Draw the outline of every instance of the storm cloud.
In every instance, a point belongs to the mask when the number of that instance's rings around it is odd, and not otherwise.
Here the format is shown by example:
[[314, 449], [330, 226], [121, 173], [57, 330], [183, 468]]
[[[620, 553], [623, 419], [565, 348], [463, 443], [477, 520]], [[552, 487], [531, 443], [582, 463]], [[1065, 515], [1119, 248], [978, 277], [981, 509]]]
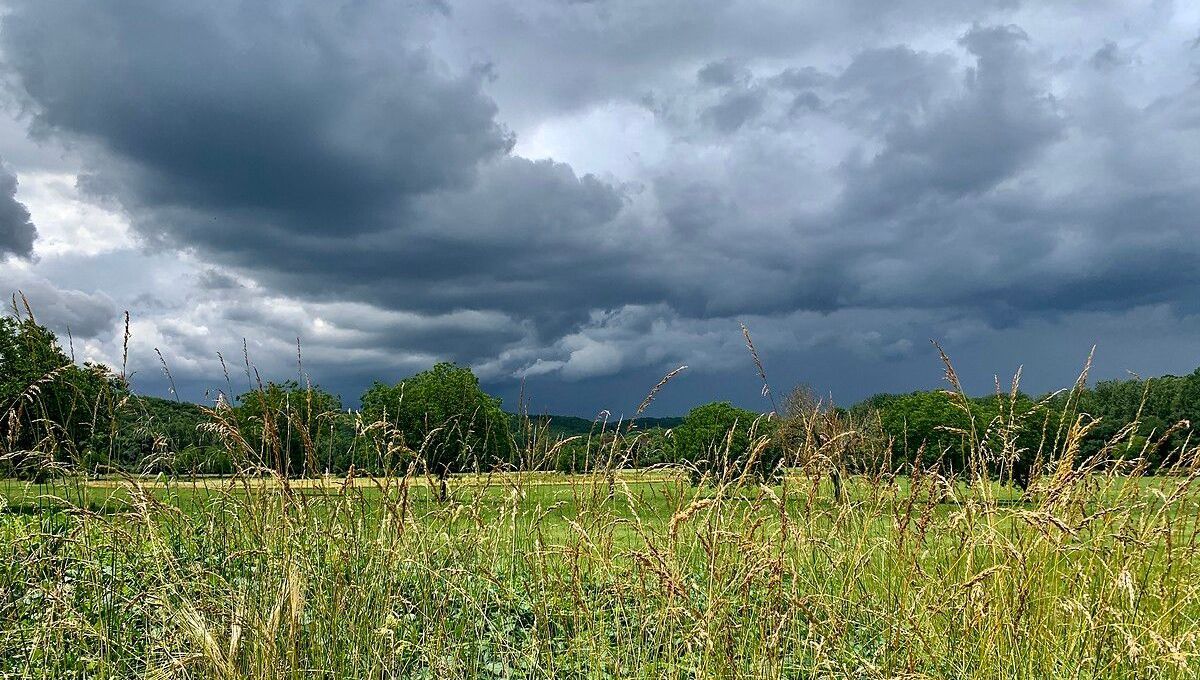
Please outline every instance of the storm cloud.
[[28, 210], [16, 197], [17, 185], [17, 177], [5, 167], [2, 159], [0, 159], [0, 259], [9, 256], [28, 257], [32, 252], [33, 243], [37, 233]]
[[[145, 311], [156, 319], [146, 331], [187, 358], [210, 356], [248, 334], [310, 341], [313, 364], [340, 375], [403, 371], [442, 357], [470, 363], [493, 384], [641, 380], [682, 362], [715, 376], [738, 369], [737, 320], [751, 319], [790, 380], [815, 356], [852, 374], [864, 365], [909, 365], [931, 335], [981, 349], [1001, 334], [1100, 314], [1126, 318], [1151, 308], [1190, 329], [1200, 297], [1200, 84], [1200, 52], [1191, 47], [1200, 17], [1183, 6], [1110, 3], [1087, 14], [1073, 3], [1049, 3], [1038, 12], [1019, 3], [853, 2], [814, 8], [787, 3], [453, 2], [47, 2], [12, 0], [0, 30], [0, 50], [12, 79], [9, 95], [32, 139], [69, 148], [78, 160], [78, 193], [126, 220], [137, 247], [162, 262], [184, 253], [175, 278], [189, 282]], [[30, 216], [0, 207], [0, 252], [34, 255]], [[0, 176], [0, 192], [17, 208], [16, 184]], [[99, 294], [115, 285], [101, 271], [89, 283]], [[855, 378], [851, 395], [875, 389]]]

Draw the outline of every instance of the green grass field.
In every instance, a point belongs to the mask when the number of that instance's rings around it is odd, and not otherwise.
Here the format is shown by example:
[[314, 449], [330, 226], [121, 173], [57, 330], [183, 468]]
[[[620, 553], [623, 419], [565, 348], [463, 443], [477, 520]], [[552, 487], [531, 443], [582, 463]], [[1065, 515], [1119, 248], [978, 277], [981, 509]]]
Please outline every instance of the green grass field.
[[70, 678], [614, 677], [778, 677], [1085, 678], [1196, 677], [1200, 668], [1200, 557], [1196, 553], [1197, 495], [1192, 477], [1136, 478], [1096, 475], [1050, 480], [1027, 499], [997, 485], [944, 487], [932, 479], [850, 480], [842, 502], [835, 502], [830, 484], [795, 474], [776, 486], [691, 486], [682, 475], [659, 471], [576, 477], [549, 474], [466, 476], [452, 479], [450, 501], [440, 503], [425, 479], [307, 480], [285, 486], [274, 480], [67, 480], [39, 486], [5, 481], [0, 488], [0, 677]]

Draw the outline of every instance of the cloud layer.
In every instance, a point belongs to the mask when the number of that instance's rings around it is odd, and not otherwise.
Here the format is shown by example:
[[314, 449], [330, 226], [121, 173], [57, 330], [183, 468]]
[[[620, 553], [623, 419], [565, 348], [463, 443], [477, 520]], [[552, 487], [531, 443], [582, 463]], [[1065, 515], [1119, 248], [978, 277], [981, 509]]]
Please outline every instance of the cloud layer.
[[[813, 379], [803, 366], [818, 357], [852, 376], [869, 366], [915, 366], [927, 337], [960, 338], [968, 355], [1009, 331], [1065, 336], [1068, 318], [1122, 318], [1151, 308], [1167, 315], [1181, 333], [1193, 323], [1200, 286], [1200, 114], [1200, 15], [1183, 5], [1110, 3], [1084, 8], [1071, 3], [834, 3], [816, 9], [787, 3], [627, 3], [162, 2], [11, 1], [0, 34], [13, 108], [35, 141], [68, 149], [77, 166], [79, 196], [122, 217], [154, 272], [139, 293], [112, 278], [92, 250], [93, 293], [144, 312], [150, 339], [170, 345], [199, 380], [210, 357], [256, 335], [285, 346], [301, 336], [311, 345], [312, 363], [354, 392], [369, 374], [405, 372], [440, 357], [467, 362], [505, 391], [524, 378], [545, 386], [593, 381], [600, 393], [686, 362], [715, 377], [741, 370], [736, 319], [751, 319], [787, 379]], [[0, 252], [34, 255], [32, 223], [16, 197], [16, 176], [0, 177]], [[867, 379], [830, 373], [827, 384], [857, 396], [874, 388]], [[47, 279], [73, 255], [56, 250], [38, 269]], [[165, 294], [154, 282], [181, 281]]]

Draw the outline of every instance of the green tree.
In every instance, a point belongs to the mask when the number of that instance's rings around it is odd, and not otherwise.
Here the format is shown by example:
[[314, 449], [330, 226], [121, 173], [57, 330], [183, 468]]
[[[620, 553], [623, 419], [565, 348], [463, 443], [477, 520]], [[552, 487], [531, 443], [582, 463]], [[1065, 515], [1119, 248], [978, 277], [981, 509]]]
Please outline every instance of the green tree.
[[894, 454], [902, 459], [929, 465], [939, 462], [946, 466], [948, 473], [962, 471], [966, 466], [969, 447], [961, 433], [956, 431], [969, 429], [969, 420], [963, 410], [952, 401], [951, 395], [941, 391], [919, 391], [901, 395], [885, 394], [875, 395], [852, 409], [856, 412], [875, 411], [883, 431], [893, 442]]
[[1040, 450], [1048, 406], [1035, 402], [1022, 393], [994, 395], [963, 400], [960, 396], [941, 390], [896, 395], [888, 394], [876, 395], [852, 408], [850, 414], [861, 417], [873, 412], [884, 435], [892, 442], [893, 452], [898, 459], [925, 466], [940, 465], [944, 474], [957, 475], [973, 470], [1027, 488], [1032, 476], [1035, 460]]
[[809, 474], [829, 474], [835, 500], [842, 501], [842, 472], [867, 472], [873, 474], [893, 471], [883, 469], [888, 466], [886, 437], [881, 432], [878, 415], [871, 409], [862, 409], [854, 413], [836, 407], [830, 399], [820, 398], [814, 390], [806, 385], [799, 385], [785, 398], [775, 435], [789, 462], [803, 469]]
[[87, 363], [78, 366], [63, 352], [54, 333], [38, 323], [31, 314], [22, 318], [14, 315], [0, 317], [0, 472], [40, 476], [48, 474], [49, 469], [73, 463], [78, 464], [108, 450], [114, 417], [128, 391], [125, 382], [103, 365]]
[[427, 470], [439, 479], [439, 496], [445, 500], [448, 492], [447, 479], [452, 472], [511, 462], [513, 455], [512, 437], [509, 430], [509, 416], [501, 410], [501, 400], [484, 393], [471, 369], [447, 362], [441, 362], [392, 386], [377, 382], [362, 395], [363, 416], [370, 422], [385, 422], [395, 427], [403, 438], [403, 443], [420, 457]]
[[329, 451], [337, 435], [336, 428], [331, 432], [331, 424], [341, 423], [342, 405], [338, 397], [316, 386], [301, 386], [296, 380], [281, 382], [270, 382], [259, 389], [240, 395], [234, 410], [239, 428], [244, 438], [256, 448], [260, 459], [256, 463], [269, 466], [282, 476], [314, 475], [328, 467]]
[[776, 470], [781, 458], [781, 449], [775, 441], [765, 442], [762, 438], [770, 435], [773, 425], [764, 416], [733, 406], [728, 402], [715, 402], [693, 408], [673, 431], [677, 462], [690, 464], [693, 480], [698, 480], [706, 471], [715, 479], [730, 479], [745, 469], [752, 453], [758, 453], [750, 471], [757, 480], [767, 480]]
[[189, 473], [228, 474], [237, 471], [218, 435], [201, 426], [210, 419], [203, 407], [193, 403], [146, 396], [133, 396], [118, 414], [109, 464], [144, 474], [161, 472], [176, 474]]

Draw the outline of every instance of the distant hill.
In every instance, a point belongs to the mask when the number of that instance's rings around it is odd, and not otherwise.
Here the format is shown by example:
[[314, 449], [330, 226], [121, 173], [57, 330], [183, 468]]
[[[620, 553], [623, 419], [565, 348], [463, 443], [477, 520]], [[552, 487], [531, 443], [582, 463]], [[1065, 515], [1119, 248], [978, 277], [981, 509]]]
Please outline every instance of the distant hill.
[[[599, 431], [601, 422], [579, 417], [558, 415], [531, 415], [530, 418], [537, 423], [546, 424], [552, 434], [565, 437], [576, 436], [585, 436], [590, 433]], [[658, 428], [668, 429], [678, 426], [682, 421], [683, 417], [643, 417], [633, 419], [632, 426], [638, 430], [644, 430]], [[616, 420], [610, 420], [605, 427], [611, 432], [617, 425]], [[628, 420], [621, 423], [622, 431], [631, 426]], [[512, 414], [513, 424], [516, 427], [519, 416]]]
[[[158, 423], [175, 425], [180, 434], [195, 430], [196, 426], [208, 419], [200, 405], [185, 401], [177, 401], [150, 396], [137, 395], [134, 410], [139, 416], [148, 415]], [[600, 429], [600, 422], [574, 416], [543, 414], [529, 417], [538, 424], [546, 424], [553, 435], [564, 437], [585, 436]], [[659, 428], [667, 429], [677, 427], [682, 421], [683, 417], [645, 417], [634, 419], [633, 428], [639, 430]], [[514, 430], [519, 426], [519, 415], [509, 413]], [[609, 432], [617, 426], [616, 420], [610, 420], [605, 427]], [[621, 425], [622, 431], [630, 427], [629, 421], [623, 421]]]

